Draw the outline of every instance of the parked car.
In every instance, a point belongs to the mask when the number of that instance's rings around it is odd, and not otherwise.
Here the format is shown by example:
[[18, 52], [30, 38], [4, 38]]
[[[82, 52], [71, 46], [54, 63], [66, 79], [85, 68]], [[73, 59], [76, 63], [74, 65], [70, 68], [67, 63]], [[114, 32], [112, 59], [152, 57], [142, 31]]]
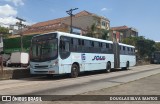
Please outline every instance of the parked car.
[[29, 54], [25, 52], [13, 52], [12, 54], [11, 52], [11, 57], [10, 58], [6, 63], [7, 66], [17, 66], [15, 67], [22, 66], [28, 66], [29, 60]]
[[6, 62], [10, 59], [10, 54], [4, 54], [2, 55], [3, 59], [3, 65], [6, 66]]
[[11, 66], [11, 62], [10, 59], [6, 61], [5, 66], [11, 67], [9, 66]]

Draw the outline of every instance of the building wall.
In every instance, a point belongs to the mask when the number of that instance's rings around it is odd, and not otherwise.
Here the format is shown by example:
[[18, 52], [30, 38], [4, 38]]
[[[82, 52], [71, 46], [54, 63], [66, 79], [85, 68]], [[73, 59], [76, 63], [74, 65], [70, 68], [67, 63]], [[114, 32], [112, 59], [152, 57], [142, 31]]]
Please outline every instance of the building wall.
[[123, 38], [122, 36], [123, 39], [129, 37], [137, 37], [138, 36], [138, 32], [136, 31], [134, 31], [130, 28], [123, 30], [119, 30], [117, 31], [123, 33]]
[[[74, 18], [76, 17], [73, 17], [72, 20], [72, 25], [76, 27], [81, 27], [79, 28], [85, 29], [85, 30], [93, 24], [97, 22], [96, 21], [92, 16], [88, 15], [86, 16], [82, 16]], [[63, 21], [61, 22], [66, 24], [69, 25], [70, 25], [70, 18], [68, 18]]]
[[122, 32], [110, 30], [109, 35], [110, 33], [109, 38], [109, 40], [116, 42], [120, 42], [118, 43], [122, 42], [123, 37], [123, 33]]
[[[110, 26], [110, 22], [103, 19], [102, 18], [90, 15], [85, 15], [87, 16], [73, 17], [72, 20], [72, 25], [76, 27], [83, 28], [81, 29], [88, 30], [86, 29], [91, 28], [91, 27], [94, 23], [97, 27], [97, 31], [99, 29], [105, 29], [109, 30]], [[70, 25], [70, 18], [68, 18], [63, 21], [61, 22], [66, 24], [69, 25]], [[106, 27], [102, 26], [102, 21], [105, 21], [106, 23]]]

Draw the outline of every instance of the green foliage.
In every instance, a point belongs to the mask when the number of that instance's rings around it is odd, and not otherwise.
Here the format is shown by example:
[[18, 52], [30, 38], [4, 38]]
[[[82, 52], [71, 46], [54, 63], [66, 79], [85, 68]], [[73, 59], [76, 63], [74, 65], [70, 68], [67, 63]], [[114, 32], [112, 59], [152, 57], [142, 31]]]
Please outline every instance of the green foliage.
[[95, 23], [93, 23], [89, 29], [88, 27], [88, 33], [86, 35], [90, 37], [99, 38], [106, 40], [110, 37], [108, 35], [109, 31], [110, 30], [101, 29], [97, 29], [97, 27]]
[[107, 40], [108, 40], [109, 36], [108, 37], [109, 30], [102, 30], [101, 29], [102, 39]]
[[2, 34], [3, 38], [7, 38], [9, 35], [9, 29], [4, 27], [1, 27], [0, 25], [0, 34]]
[[146, 57], [146, 56], [150, 57], [153, 51], [154, 53], [155, 49], [155, 46], [154, 48], [155, 42], [153, 40], [147, 39], [143, 39], [145, 40], [139, 40], [137, 41], [137, 45], [136, 45], [139, 52], [139, 55], [142, 57]]
[[92, 27], [89, 27], [87, 31], [89, 32], [86, 34], [86, 35], [90, 37], [96, 37], [96, 34], [97, 28], [95, 23], [94, 23], [90, 26]]
[[160, 42], [159, 42], [155, 44], [156, 51], [160, 51]]
[[140, 37], [129, 37], [124, 39], [123, 42], [123, 43], [133, 45], [137, 48], [135, 49], [138, 50], [137, 55], [142, 58], [146, 57], [150, 57], [153, 51], [154, 52], [156, 50], [155, 47], [155, 42], [154, 41], [149, 39], [146, 39], [142, 36], [138, 36]]

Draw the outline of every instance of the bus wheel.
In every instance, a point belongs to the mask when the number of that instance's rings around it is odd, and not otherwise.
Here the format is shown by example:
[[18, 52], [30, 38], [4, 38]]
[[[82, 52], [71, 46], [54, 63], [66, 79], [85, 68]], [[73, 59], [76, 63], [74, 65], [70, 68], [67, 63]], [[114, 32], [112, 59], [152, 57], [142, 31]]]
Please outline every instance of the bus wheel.
[[111, 65], [108, 61], [106, 68], [106, 72], [109, 73], [111, 70]]
[[78, 66], [75, 64], [73, 64], [71, 70], [71, 78], [75, 78], [78, 77], [78, 71], [79, 73], [78, 69]]
[[53, 75], [51, 74], [47, 74], [46, 77], [50, 79], [51, 78], [53, 78]]
[[129, 70], [129, 61], [127, 61], [125, 69], [128, 70]]

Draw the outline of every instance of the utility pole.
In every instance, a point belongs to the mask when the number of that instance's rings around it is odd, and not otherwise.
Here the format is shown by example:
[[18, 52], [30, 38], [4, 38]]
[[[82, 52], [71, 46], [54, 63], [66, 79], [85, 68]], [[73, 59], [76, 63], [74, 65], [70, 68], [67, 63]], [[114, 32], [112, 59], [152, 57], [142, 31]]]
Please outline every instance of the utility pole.
[[21, 44], [20, 42], [21, 46], [21, 53], [23, 50], [23, 39], [22, 28], [26, 26], [27, 25], [25, 25], [21, 23], [27, 21], [21, 18], [17, 17], [15, 18], [20, 21], [15, 24], [18, 26], [18, 30], [21, 30], [19, 31], [21, 39]]
[[72, 20], [73, 14], [72, 13], [73, 11], [79, 9], [77, 8], [73, 8], [75, 9], [71, 9], [65, 12], [70, 15], [70, 20], [71, 18], [70, 23], [70, 33], [72, 33]]

